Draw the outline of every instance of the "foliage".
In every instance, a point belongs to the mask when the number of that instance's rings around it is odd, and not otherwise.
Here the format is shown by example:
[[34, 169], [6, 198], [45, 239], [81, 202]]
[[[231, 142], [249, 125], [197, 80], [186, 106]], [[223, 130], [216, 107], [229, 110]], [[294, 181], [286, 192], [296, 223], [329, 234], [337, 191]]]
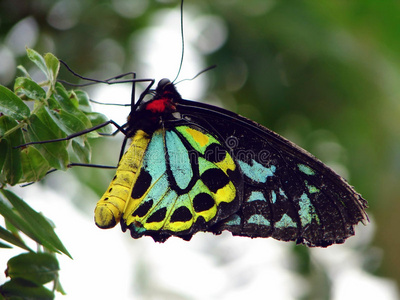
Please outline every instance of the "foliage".
[[[58, 263], [55, 254], [62, 253], [72, 258], [54, 231], [53, 224], [6, 187], [18, 184], [29, 183], [41, 180], [47, 173], [57, 169], [62, 170], [67, 169], [70, 163], [70, 157], [79, 162], [86, 163], [90, 161], [91, 148], [87, 141], [87, 136], [80, 136], [71, 141], [63, 141], [40, 144], [28, 144], [32, 142], [56, 140], [102, 123], [106, 120], [103, 115], [91, 112], [87, 93], [77, 90], [67, 91], [62, 84], [57, 81], [60, 62], [54, 55], [48, 53], [43, 57], [32, 49], [27, 49], [28, 56], [45, 75], [46, 79], [39, 83], [34, 81], [25, 68], [19, 67], [24, 76], [15, 79], [14, 92], [0, 85], [0, 150], [2, 158], [0, 162], [1, 171], [0, 180], [0, 214], [5, 220], [6, 227], [0, 227], [0, 248], [10, 248], [10, 244], [21, 248], [29, 252], [10, 259], [7, 266], [6, 275], [12, 279], [0, 287], [0, 294], [6, 297], [22, 297], [30, 295], [36, 299], [52, 299], [53, 293], [42, 286], [50, 281], [54, 282], [54, 289], [63, 292], [58, 280]], [[39, 250], [35, 253], [23, 240], [20, 233], [24, 233], [28, 237], [37, 243]], [[90, 137], [95, 137], [98, 133], [90, 133]]]

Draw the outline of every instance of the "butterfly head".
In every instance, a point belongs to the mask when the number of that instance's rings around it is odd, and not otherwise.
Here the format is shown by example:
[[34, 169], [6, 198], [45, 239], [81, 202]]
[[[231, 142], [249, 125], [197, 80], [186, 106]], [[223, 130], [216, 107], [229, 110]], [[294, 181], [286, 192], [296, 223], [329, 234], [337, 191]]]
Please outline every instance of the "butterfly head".
[[130, 128], [134, 131], [139, 128], [148, 133], [152, 133], [157, 128], [158, 128], [163, 121], [173, 118], [173, 113], [176, 112], [176, 104], [180, 101], [181, 97], [174, 85], [169, 79], [163, 78], [165, 79], [160, 80], [155, 90], [149, 91], [152, 97], [147, 100], [142, 101], [137, 109], [130, 114], [128, 121]]

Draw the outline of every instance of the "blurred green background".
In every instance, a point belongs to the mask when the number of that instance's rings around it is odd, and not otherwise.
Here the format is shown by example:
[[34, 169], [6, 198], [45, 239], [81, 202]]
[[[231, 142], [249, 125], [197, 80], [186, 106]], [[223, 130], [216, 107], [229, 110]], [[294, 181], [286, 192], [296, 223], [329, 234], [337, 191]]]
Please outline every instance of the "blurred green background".
[[[367, 0], [349, 1], [305, 1], [233, 0], [189, 1], [185, 3], [185, 16], [200, 20], [185, 34], [188, 48], [193, 46], [201, 57], [200, 66], [219, 65], [216, 69], [205, 74], [208, 84], [197, 100], [210, 102], [214, 100], [225, 107], [257, 121], [297, 143], [339, 171], [370, 202], [368, 211], [376, 231], [370, 245], [358, 250], [365, 258], [365, 269], [374, 274], [400, 282], [400, 183], [400, 2]], [[107, 78], [124, 72], [135, 71], [139, 77], [151, 77], [141, 56], [137, 48], [137, 33], [153, 26], [167, 9], [173, 9], [178, 13], [179, 1], [115, 0], [35, 0], [1, 0], [0, 5], [0, 83], [11, 87], [16, 76], [16, 65], [28, 63], [25, 53], [25, 45], [41, 53], [51, 52], [68, 63], [77, 73], [95, 78]], [[109, 183], [99, 186], [97, 178], [87, 170], [80, 172], [75, 171], [83, 182], [101, 194]], [[71, 81], [77, 81], [64, 68], [60, 76]], [[302, 248], [293, 253], [307, 260], [308, 254]], [[179, 59], [172, 70], [168, 70], [168, 77], [177, 73]], [[181, 42], [171, 38], [171, 42], [179, 51]], [[179, 37], [179, 14], [176, 14], [176, 33]], [[95, 151], [96, 162], [102, 163], [101, 153]], [[305, 261], [304, 273], [310, 267]], [[167, 52], [160, 48], [160, 56]]]

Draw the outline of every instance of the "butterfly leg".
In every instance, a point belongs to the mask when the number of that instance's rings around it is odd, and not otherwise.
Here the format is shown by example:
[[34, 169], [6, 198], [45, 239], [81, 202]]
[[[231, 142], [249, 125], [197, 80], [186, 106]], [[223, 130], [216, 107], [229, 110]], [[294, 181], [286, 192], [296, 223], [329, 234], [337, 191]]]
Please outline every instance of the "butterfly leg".
[[[68, 71], [76, 77], [81, 79], [84, 80], [89, 81], [89, 83], [81, 84], [72, 84], [63, 80], [58, 80], [59, 82], [64, 83], [68, 85], [75, 86], [84, 87], [82, 86], [87, 86], [99, 83], [111, 84], [135, 82], [136, 74], [137, 73], [131, 72], [124, 73], [107, 79], [102, 80], [85, 77], [77, 73], [70, 68], [67, 63], [61, 60], [59, 61], [66, 67]], [[133, 79], [125, 80], [118, 80], [129, 75], [132, 75]]]
[[14, 147], [15, 149], [35, 144], [41, 144], [57, 142], [70, 140], [71, 139], [88, 133], [97, 130], [106, 126], [110, 124], [112, 124], [118, 128], [118, 129], [115, 133], [115, 134], [119, 131], [123, 133], [123, 134], [127, 134], [126, 133], [124, 129], [124, 125], [122, 126], [118, 125], [117, 123], [112, 120], [110, 120], [103, 123], [88, 129], [75, 133], [63, 138], [56, 139], [44, 141], [36, 141], [27, 143]]

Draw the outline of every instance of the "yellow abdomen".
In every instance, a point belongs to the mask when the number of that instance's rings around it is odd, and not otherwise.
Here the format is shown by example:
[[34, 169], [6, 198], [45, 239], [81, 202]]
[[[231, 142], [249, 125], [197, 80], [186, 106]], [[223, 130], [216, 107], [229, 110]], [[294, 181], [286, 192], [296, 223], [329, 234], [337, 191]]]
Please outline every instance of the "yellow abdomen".
[[130, 198], [132, 188], [137, 178], [138, 169], [141, 165], [144, 154], [150, 140], [150, 136], [141, 130], [138, 130], [133, 137], [129, 148], [120, 160], [116, 173], [107, 190], [97, 204], [95, 210], [95, 222], [97, 226], [103, 229], [112, 228], [119, 222], [126, 203]]

